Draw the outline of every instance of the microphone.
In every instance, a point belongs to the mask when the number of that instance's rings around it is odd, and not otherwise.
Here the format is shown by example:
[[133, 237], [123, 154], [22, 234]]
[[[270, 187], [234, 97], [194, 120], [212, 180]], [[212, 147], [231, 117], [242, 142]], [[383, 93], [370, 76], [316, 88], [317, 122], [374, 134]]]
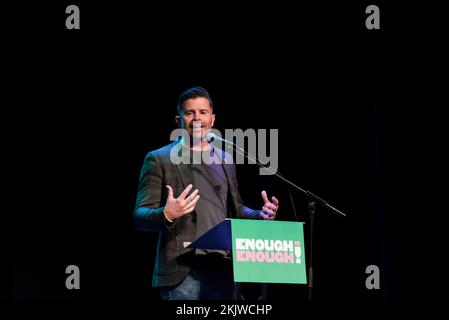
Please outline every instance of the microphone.
[[205, 136], [206, 139], [209, 144], [215, 140], [217, 140], [231, 145], [236, 146], [234, 143], [228, 140], [222, 138], [218, 136], [212, 132], [208, 132]]
[[205, 136], [206, 139], [208, 143], [209, 143], [213, 142], [216, 136], [214, 133], [210, 132], [208, 132]]

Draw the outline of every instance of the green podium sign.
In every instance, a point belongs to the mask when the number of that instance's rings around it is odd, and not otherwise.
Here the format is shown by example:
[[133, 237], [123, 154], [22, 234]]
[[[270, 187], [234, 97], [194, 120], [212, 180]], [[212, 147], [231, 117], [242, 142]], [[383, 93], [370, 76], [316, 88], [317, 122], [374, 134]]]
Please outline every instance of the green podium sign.
[[303, 223], [297, 222], [271, 221], [238, 219], [225, 219], [192, 243], [185, 243], [190, 248], [232, 250], [234, 274], [234, 282], [280, 283], [307, 284], [305, 253], [303, 229]]
[[306, 275], [303, 224], [298, 222], [271, 221], [231, 219], [232, 240], [232, 248], [234, 272], [234, 282], [288, 283], [304, 284], [307, 283]]

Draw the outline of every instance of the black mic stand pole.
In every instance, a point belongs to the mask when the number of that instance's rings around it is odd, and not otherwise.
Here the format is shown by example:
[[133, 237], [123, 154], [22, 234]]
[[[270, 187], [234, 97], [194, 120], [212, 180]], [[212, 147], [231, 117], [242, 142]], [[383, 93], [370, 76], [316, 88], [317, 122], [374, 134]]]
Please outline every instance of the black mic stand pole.
[[[313, 241], [314, 219], [315, 212], [317, 204], [341, 216], [345, 216], [347, 215], [329, 204], [323, 199], [317, 196], [311, 192], [303, 189], [292, 182], [283, 177], [279, 172], [272, 171], [271, 173], [276, 176], [282, 180], [286, 183], [298, 190], [309, 198], [308, 208], [310, 225], [309, 230], [309, 252], [308, 259], [309, 263], [308, 274], [308, 281], [307, 285], [308, 289], [308, 300], [312, 301], [313, 279], [313, 266], [312, 262], [313, 254]], [[256, 159], [245, 152], [242, 148], [231, 142], [224, 139], [219, 138], [216, 140], [222, 141], [226, 144], [232, 149], [236, 152], [257, 164], [258, 166], [267, 170], [271, 169], [263, 165]], [[263, 287], [262, 295], [266, 295], [266, 287]]]

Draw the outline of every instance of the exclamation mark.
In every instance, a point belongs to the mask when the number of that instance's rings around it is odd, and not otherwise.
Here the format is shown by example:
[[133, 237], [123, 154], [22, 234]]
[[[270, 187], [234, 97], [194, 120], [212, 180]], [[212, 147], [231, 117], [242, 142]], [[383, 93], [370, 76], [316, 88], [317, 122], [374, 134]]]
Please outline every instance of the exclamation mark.
[[300, 259], [302, 251], [300, 246], [296, 246], [295, 249], [296, 263], [299, 264], [301, 263], [301, 259]]

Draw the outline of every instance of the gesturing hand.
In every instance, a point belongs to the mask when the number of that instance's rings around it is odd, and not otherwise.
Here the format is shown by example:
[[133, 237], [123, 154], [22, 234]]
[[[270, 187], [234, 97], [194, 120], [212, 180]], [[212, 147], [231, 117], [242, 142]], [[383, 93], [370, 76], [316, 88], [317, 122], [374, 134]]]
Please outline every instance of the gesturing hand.
[[178, 198], [173, 198], [173, 190], [171, 186], [167, 185], [168, 190], [168, 194], [166, 203], [165, 208], [165, 215], [169, 220], [173, 220], [187, 214], [192, 212], [195, 208], [195, 206], [201, 196], [198, 193], [198, 188], [194, 191], [187, 197], [187, 195], [193, 187], [190, 183], [186, 188], [179, 196]]
[[272, 202], [269, 201], [266, 191], [262, 191], [261, 195], [264, 202], [264, 206], [262, 208], [263, 211], [259, 214], [266, 220], [274, 220], [279, 206], [279, 202], [278, 199], [273, 196], [272, 198]]

